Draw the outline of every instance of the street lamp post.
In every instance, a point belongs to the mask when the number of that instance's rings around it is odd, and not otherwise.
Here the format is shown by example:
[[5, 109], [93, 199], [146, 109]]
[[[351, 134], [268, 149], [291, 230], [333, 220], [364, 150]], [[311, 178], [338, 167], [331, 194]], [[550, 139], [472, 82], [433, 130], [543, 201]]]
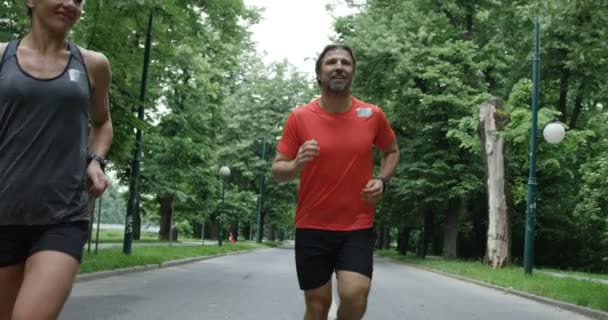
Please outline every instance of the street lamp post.
[[530, 163], [526, 215], [525, 239], [524, 250], [524, 268], [526, 274], [531, 274], [532, 271], [533, 257], [534, 226], [536, 214], [536, 192], [537, 188], [536, 173], [536, 151], [537, 123], [538, 109], [539, 87], [540, 49], [540, 22], [537, 14], [535, 18], [534, 41], [533, 80], [532, 103], [531, 107], [532, 111], [530, 149]]
[[226, 166], [222, 166], [219, 170], [219, 174], [222, 176], [222, 187], [221, 202], [218, 219], [218, 246], [222, 246], [223, 236], [224, 236], [223, 232], [222, 217], [222, 213], [224, 205], [225, 186], [225, 182], [227, 177], [230, 176], [230, 168]]
[[[540, 22], [538, 13], [535, 18], [534, 39], [533, 81], [532, 100], [531, 109], [532, 113], [531, 122], [530, 155], [530, 163], [527, 201], [524, 252], [524, 268], [525, 274], [532, 275], [533, 259], [534, 237], [534, 230], [536, 217], [537, 203], [536, 157], [537, 141], [537, 129], [539, 90], [540, 66]], [[565, 135], [565, 130], [563, 125], [558, 122], [551, 122], [543, 127], [543, 136], [548, 143], [556, 144], [562, 141]]]

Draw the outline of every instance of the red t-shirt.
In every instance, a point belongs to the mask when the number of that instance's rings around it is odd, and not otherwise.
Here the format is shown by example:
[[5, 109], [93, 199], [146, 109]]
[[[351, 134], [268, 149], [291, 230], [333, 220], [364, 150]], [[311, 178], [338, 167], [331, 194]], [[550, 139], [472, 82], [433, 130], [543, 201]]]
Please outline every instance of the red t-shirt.
[[300, 176], [300, 185], [295, 223], [296, 227], [340, 231], [363, 229], [371, 227], [374, 220], [374, 206], [365, 202], [360, 193], [373, 175], [373, 145], [382, 150], [387, 149], [395, 139], [395, 134], [380, 107], [366, 103], [355, 98], [351, 98], [352, 102], [348, 111], [337, 114], [329, 113], [320, 106], [318, 100], [292, 110], [286, 122], [282, 137], [277, 147], [277, 151], [292, 159], [295, 158], [300, 147], [305, 142], [312, 139], [317, 141], [320, 149], [317, 157], [306, 165]]

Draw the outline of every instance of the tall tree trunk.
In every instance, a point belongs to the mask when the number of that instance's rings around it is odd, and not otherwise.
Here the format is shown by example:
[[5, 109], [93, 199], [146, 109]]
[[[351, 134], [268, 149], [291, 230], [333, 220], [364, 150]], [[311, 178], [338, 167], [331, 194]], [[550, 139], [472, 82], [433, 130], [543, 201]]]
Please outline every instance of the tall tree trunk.
[[[265, 210], [262, 210], [260, 214], [260, 221], [257, 232], [262, 236], [260, 238], [263, 242], [264, 234], [264, 226], [266, 213]], [[256, 240], [257, 242], [257, 239]]]
[[474, 21], [476, 12], [475, 11], [475, 4], [471, 2], [470, 2], [466, 5], [465, 28], [466, 31], [464, 35], [464, 40], [469, 41], [473, 40], [474, 34]]
[[198, 239], [198, 237], [202, 235], [202, 224], [200, 223], [193, 223], [192, 226], [192, 238], [194, 238]]
[[249, 224], [248, 222], [248, 226], [246, 234], [246, 240], [252, 240], [253, 232], [253, 225], [251, 222]]
[[473, 236], [474, 248], [472, 252], [474, 257], [479, 259], [480, 261], [484, 259], [487, 243], [487, 225], [488, 214], [487, 189], [483, 192], [475, 195], [474, 200], [469, 204], [472, 215], [473, 229]]
[[90, 196], [88, 202], [88, 210], [90, 219], [89, 224], [88, 242], [92, 241], [93, 228], [93, 224], [94, 224], [97, 218], [95, 210], [96, 206], [96, 201], [95, 203], [96, 198]]
[[207, 234], [207, 232], [204, 234], [208, 235], [208, 238], [217, 240], [218, 238], [219, 232], [217, 219], [215, 213], [208, 218], [208, 222], [205, 224], [209, 226], [208, 227], [209, 232]]
[[382, 249], [383, 241], [383, 228], [381, 225], [377, 224], [375, 228], [376, 230], [376, 234], [375, 249], [379, 249], [378, 250]]
[[140, 206], [141, 200], [141, 195], [136, 195], [135, 206], [134, 215], [133, 213], [132, 222], [132, 239], [135, 240], [140, 240], [141, 238], [141, 210]]
[[239, 228], [240, 228], [239, 224], [240, 225], [238, 221], [235, 223], [234, 232], [234, 236], [233, 234], [234, 240], [234, 241], [238, 241], [238, 239], [240, 231]]
[[382, 248], [386, 250], [390, 249], [390, 229], [388, 225], [384, 225], [382, 229], [383, 237]]
[[420, 238], [420, 246], [418, 256], [422, 258], [425, 258], [428, 252], [428, 246], [429, 242], [432, 238], [433, 232], [433, 227], [434, 213], [432, 209], [426, 209], [424, 215], [424, 222], [423, 227], [421, 231]]
[[164, 195], [159, 197], [160, 209], [160, 221], [159, 240], [169, 240], [170, 235], [172, 218], [173, 210], [173, 205], [174, 197], [171, 195]]
[[569, 128], [572, 129], [576, 127], [576, 124], [579, 117], [582, 109], [583, 107], [583, 95], [582, 90], [583, 89], [579, 88], [575, 100], [573, 113], [569, 123]]
[[466, 201], [454, 199], [449, 201], [448, 208], [446, 215], [446, 220], [444, 226], [443, 249], [443, 257], [448, 259], [452, 259], [457, 257], [458, 251], [458, 242], [459, 220], [460, 211], [462, 211], [462, 207]]
[[567, 118], [567, 104], [569, 85], [569, 75], [570, 75], [568, 67], [563, 64], [560, 73], [560, 91], [558, 103], [556, 108], [561, 112], [560, 121], [565, 122]]
[[480, 110], [480, 134], [485, 152], [488, 195], [488, 208], [489, 222], [487, 234], [487, 244], [485, 258], [484, 260], [494, 268], [503, 267], [509, 263], [509, 244], [510, 235], [508, 212], [505, 190], [505, 172], [504, 139], [496, 133], [503, 128], [506, 121], [503, 108], [504, 103], [498, 99], [491, 100], [481, 105]]
[[270, 239], [271, 241], [275, 241], [276, 239], [276, 225], [272, 225], [271, 228], [271, 232]]
[[402, 227], [399, 233], [397, 251], [401, 254], [406, 256], [409, 248], [409, 241], [411, 230], [411, 228], [407, 227]]
[[416, 252], [416, 256], [420, 258], [424, 258], [425, 257], [423, 253], [424, 251], [424, 241], [425, 243], [424, 234], [424, 228], [421, 228], [419, 232], [418, 244], [417, 247]]
[[438, 255], [438, 256], [442, 255], [443, 251], [443, 231], [442, 233], [440, 229], [438, 233], [434, 225], [433, 226], [433, 230], [431, 244], [432, 251], [430, 252], [434, 255]]

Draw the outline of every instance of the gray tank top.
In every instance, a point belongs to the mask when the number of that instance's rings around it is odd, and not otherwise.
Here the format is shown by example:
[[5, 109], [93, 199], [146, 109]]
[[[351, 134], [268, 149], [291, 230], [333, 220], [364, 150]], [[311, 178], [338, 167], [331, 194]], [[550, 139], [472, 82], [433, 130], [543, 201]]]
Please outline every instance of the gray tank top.
[[91, 92], [87, 71], [80, 50], [73, 44], [68, 44], [71, 54], [65, 70], [58, 76], [52, 79], [37, 79], [21, 69], [16, 53], [20, 40], [9, 43], [0, 62], [0, 225], [43, 225], [88, 220], [87, 204], [88, 200], [86, 166], [86, 160], [88, 140], [88, 122]]

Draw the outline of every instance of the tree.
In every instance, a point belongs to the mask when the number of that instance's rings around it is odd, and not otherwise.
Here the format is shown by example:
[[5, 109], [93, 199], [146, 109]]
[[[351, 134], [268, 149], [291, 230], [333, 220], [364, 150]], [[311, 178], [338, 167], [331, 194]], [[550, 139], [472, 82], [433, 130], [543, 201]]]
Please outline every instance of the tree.
[[[429, 241], [434, 238], [432, 224], [440, 220], [439, 215], [444, 212], [453, 215], [458, 205], [448, 205], [452, 200], [465, 199], [480, 188], [479, 178], [482, 170], [470, 171], [471, 154], [462, 150], [456, 140], [449, 137], [447, 132], [458, 127], [457, 121], [473, 112], [485, 88], [479, 64], [476, 60], [476, 46], [469, 41], [463, 40], [460, 30], [452, 26], [450, 20], [439, 12], [430, 10], [414, 1], [369, 1], [366, 10], [359, 15], [338, 21], [337, 26], [341, 39], [353, 46], [358, 59], [357, 72], [360, 76], [355, 80], [354, 92], [367, 100], [378, 104], [385, 109], [398, 138], [401, 149], [401, 163], [391, 184], [394, 192], [387, 195], [384, 200], [399, 203], [410, 203], [413, 210], [408, 213], [419, 217], [415, 223], [419, 225], [425, 221], [423, 241]], [[403, 210], [398, 215], [387, 220], [397, 223], [405, 219]]]
[[[311, 81], [295, 71], [293, 67], [284, 62], [265, 66], [258, 57], [248, 55], [243, 58], [241, 76], [235, 80], [232, 93], [226, 102], [225, 115], [230, 121], [218, 139], [224, 143], [219, 152], [219, 161], [230, 166], [233, 171], [232, 183], [240, 190], [249, 191], [259, 195], [259, 178], [264, 179], [265, 185], [262, 196], [263, 204], [262, 211], [263, 221], [276, 228], [286, 230], [292, 228], [296, 197], [296, 183], [278, 186], [271, 176], [270, 163], [275, 155], [276, 144], [282, 132], [282, 127], [290, 110], [311, 100], [314, 95], [314, 90], [311, 86]], [[247, 211], [250, 215], [241, 215], [241, 221], [257, 221], [257, 211]], [[265, 159], [261, 159], [263, 143], [266, 143]]]
[[[160, 205], [160, 239], [168, 239], [174, 208], [179, 207], [186, 212], [198, 212], [198, 222], [202, 217], [204, 209], [213, 210], [211, 203], [215, 197], [218, 136], [220, 129], [225, 123], [222, 112], [223, 103], [228, 93], [229, 76], [237, 71], [239, 54], [250, 47], [245, 29], [247, 25], [240, 22], [239, 17], [248, 22], [256, 17], [243, 7], [242, 1], [220, 2], [211, 1], [198, 6], [168, 7], [157, 24], [172, 26], [163, 30], [156, 41], [166, 40], [166, 44], [160, 45], [158, 51], [163, 60], [157, 60], [153, 68], [159, 91], [155, 100], [168, 109], [163, 113], [152, 114], [158, 123], [150, 130], [144, 146], [145, 155], [142, 168], [142, 178], [145, 192], [154, 194]], [[218, 15], [226, 16], [224, 21], [217, 20]], [[178, 38], [184, 39], [181, 43], [176, 42]]]
[[[380, 206], [377, 223], [398, 225], [404, 236], [422, 224], [422, 242], [432, 239], [434, 250], [440, 237], [434, 224], [443, 224], [443, 254], [451, 257], [458, 249], [468, 256], [475, 253], [483, 254], [487, 239], [484, 227], [488, 227], [487, 204], [479, 204], [480, 200], [488, 197], [484, 184], [483, 149], [477, 133], [479, 122], [478, 105], [492, 96], [506, 100], [504, 116], [511, 120], [497, 134], [504, 139], [506, 164], [506, 215], [511, 217], [513, 253], [523, 253], [523, 214], [512, 214], [524, 211], [527, 188], [530, 118], [530, 75], [532, 68], [532, 19], [539, 13], [542, 22], [541, 93], [539, 126], [557, 118], [571, 126], [566, 139], [559, 147], [539, 142], [538, 159], [539, 211], [536, 241], [538, 263], [559, 266], [598, 266], [603, 243], [582, 236], [573, 241], [571, 230], [585, 230], [584, 226], [606, 220], [603, 203], [592, 190], [599, 186], [592, 177], [591, 168], [597, 171], [605, 156], [592, 146], [607, 133], [597, 128], [597, 120], [605, 114], [606, 82], [606, 24], [601, 1], [588, 1], [583, 4], [566, 1], [540, 2], [540, 7], [527, 1], [424, 1], [420, 0], [390, 1], [369, 0], [355, 3], [360, 13], [336, 21], [338, 40], [353, 45], [358, 59], [358, 75], [354, 93], [385, 107], [402, 147], [401, 163], [385, 200], [394, 203]], [[564, 259], [562, 250], [555, 250], [556, 243], [572, 252], [582, 252], [576, 258]], [[602, 231], [591, 232], [596, 239], [603, 239]], [[582, 248], [595, 248], [596, 255]], [[423, 256], [426, 247], [421, 246]]]
[[507, 205], [507, 198], [505, 190], [506, 181], [505, 174], [505, 163], [504, 140], [500, 133], [508, 119], [506, 118], [504, 110], [504, 102], [499, 100], [494, 100], [482, 104], [480, 108], [480, 135], [486, 156], [485, 158], [488, 194], [489, 222], [487, 238], [487, 246], [485, 260], [494, 268], [501, 267], [509, 263], [511, 257], [510, 246], [510, 224]]

